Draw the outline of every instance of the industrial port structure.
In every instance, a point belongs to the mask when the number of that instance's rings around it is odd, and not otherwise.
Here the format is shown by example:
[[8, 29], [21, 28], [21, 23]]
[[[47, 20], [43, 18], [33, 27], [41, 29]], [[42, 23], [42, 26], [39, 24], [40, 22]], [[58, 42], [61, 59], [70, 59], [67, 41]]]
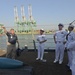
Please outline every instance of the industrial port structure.
[[15, 29], [16, 33], [23, 33], [28, 32], [32, 32], [36, 26], [36, 22], [33, 17], [32, 12], [32, 7], [29, 3], [28, 8], [28, 16], [29, 16], [27, 21], [24, 9], [24, 6], [22, 4], [21, 9], [21, 19], [19, 19], [18, 10], [17, 11], [17, 6], [14, 7], [14, 15], [15, 23], [14, 21], [15, 25]]

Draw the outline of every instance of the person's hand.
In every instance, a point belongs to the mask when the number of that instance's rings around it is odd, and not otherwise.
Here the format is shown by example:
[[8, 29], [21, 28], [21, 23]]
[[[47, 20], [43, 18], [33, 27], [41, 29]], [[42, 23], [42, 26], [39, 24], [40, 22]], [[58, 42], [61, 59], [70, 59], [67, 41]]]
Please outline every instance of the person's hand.
[[66, 44], [66, 41], [64, 41], [63, 44]]
[[67, 51], [70, 51], [68, 48]]
[[18, 49], [20, 47], [18, 44]]
[[2, 25], [1, 28], [5, 29], [4, 25], [3, 27]]
[[3, 35], [1, 34], [0, 34], [1, 37]]
[[40, 41], [40, 45], [41, 44], [44, 42]]
[[39, 39], [36, 40], [39, 41]]
[[54, 41], [56, 45], [57, 42], [58, 41]]

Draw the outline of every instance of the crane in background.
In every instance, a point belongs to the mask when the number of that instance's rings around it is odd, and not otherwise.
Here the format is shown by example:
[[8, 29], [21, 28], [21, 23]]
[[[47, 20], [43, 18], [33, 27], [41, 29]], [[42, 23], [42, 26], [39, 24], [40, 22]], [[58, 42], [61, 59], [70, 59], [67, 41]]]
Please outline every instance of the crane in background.
[[21, 9], [21, 19], [22, 17], [21, 21], [21, 25], [20, 23], [21, 27], [22, 30], [20, 31], [24, 32], [27, 28], [26, 25], [27, 27], [26, 23], [27, 24], [26, 16], [25, 15], [24, 6], [22, 4]]
[[27, 20], [25, 15], [24, 6], [22, 4], [21, 9], [21, 20], [19, 19], [17, 7], [15, 5], [14, 10], [15, 24], [15, 31], [19, 33], [20, 31], [20, 33], [24, 32], [22, 33], [27, 32], [33, 33], [32, 32], [33, 29], [36, 25], [36, 23], [34, 19], [33, 20], [32, 11], [32, 7], [29, 3], [28, 10], [28, 12], [29, 20]]
[[28, 23], [34, 24], [33, 25], [34, 27], [36, 25], [36, 23], [33, 17], [32, 12], [32, 8], [31, 4], [29, 4], [28, 9], [28, 13], [29, 19]]
[[15, 30], [17, 33], [20, 29], [20, 22], [18, 14], [18, 11], [16, 6], [14, 6], [14, 17], [15, 21], [14, 19], [15, 23]]

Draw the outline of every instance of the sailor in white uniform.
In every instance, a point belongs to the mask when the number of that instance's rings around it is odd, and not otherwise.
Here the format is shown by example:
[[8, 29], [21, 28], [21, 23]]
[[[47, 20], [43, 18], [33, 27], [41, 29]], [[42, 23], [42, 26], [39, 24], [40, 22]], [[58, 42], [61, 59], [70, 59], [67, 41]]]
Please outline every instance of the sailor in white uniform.
[[54, 34], [54, 41], [56, 45], [55, 54], [55, 58], [54, 63], [57, 63], [59, 60], [59, 64], [62, 64], [64, 55], [65, 45], [65, 41], [67, 33], [67, 31], [63, 30], [63, 24], [59, 24], [58, 26], [59, 30]]
[[[74, 26], [73, 25], [69, 25], [68, 29], [69, 31], [69, 32], [66, 37], [67, 40], [66, 47], [67, 48], [69, 44], [70, 43], [74, 41], [75, 41], [75, 33], [73, 32]], [[70, 51], [67, 51], [68, 55], [68, 62], [67, 66], [69, 66], [70, 67], [72, 63], [72, 50], [68, 50]]]
[[37, 38], [38, 44], [38, 58], [37, 56], [36, 60], [40, 60], [44, 62], [45, 62], [47, 61], [43, 59], [44, 53], [44, 49], [45, 43], [47, 40], [44, 34], [42, 33], [44, 33], [44, 29], [40, 29], [40, 34]]
[[72, 53], [72, 63], [70, 67], [71, 71], [72, 71], [72, 75], [75, 75], [75, 41], [74, 41], [70, 43], [69, 43], [67, 47], [68, 51], [71, 51]]

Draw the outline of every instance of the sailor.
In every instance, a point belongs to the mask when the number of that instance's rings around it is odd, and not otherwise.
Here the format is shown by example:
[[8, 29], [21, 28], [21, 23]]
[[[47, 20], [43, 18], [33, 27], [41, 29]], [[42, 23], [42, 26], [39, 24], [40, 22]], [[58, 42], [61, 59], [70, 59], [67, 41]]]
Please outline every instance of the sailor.
[[[66, 47], [67, 48], [69, 44], [70, 43], [74, 41], [75, 41], [75, 33], [73, 32], [74, 26], [73, 25], [69, 25], [68, 29], [69, 31], [69, 32], [66, 37], [67, 40]], [[69, 66], [70, 67], [72, 63], [72, 50], [68, 50], [70, 51], [67, 51], [68, 55], [68, 62], [67, 66]]]
[[44, 62], [45, 62], [47, 61], [43, 59], [44, 54], [44, 50], [45, 42], [47, 41], [46, 36], [42, 33], [44, 33], [44, 29], [40, 29], [40, 34], [37, 38], [38, 44], [38, 58], [37, 56], [36, 60], [40, 60]]
[[70, 43], [69, 43], [67, 47], [67, 50], [72, 52], [72, 62], [70, 66], [71, 72], [72, 70], [72, 75], [75, 75], [75, 41], [74, 41]]
[[67, 38], [65, 38], [67, 34], [67, 31], [63, 30], [63, 24], [59, 24], [58, 26], [59, 30], [55, 32], [57, 33], [54, 34], [54, 41], [56, 45], [55, 54], [55, 58], [54, 63], [57, 63], [59, 60], [59, 64], [62, 64], [64, 55], [65, 45], [65, 39]]

